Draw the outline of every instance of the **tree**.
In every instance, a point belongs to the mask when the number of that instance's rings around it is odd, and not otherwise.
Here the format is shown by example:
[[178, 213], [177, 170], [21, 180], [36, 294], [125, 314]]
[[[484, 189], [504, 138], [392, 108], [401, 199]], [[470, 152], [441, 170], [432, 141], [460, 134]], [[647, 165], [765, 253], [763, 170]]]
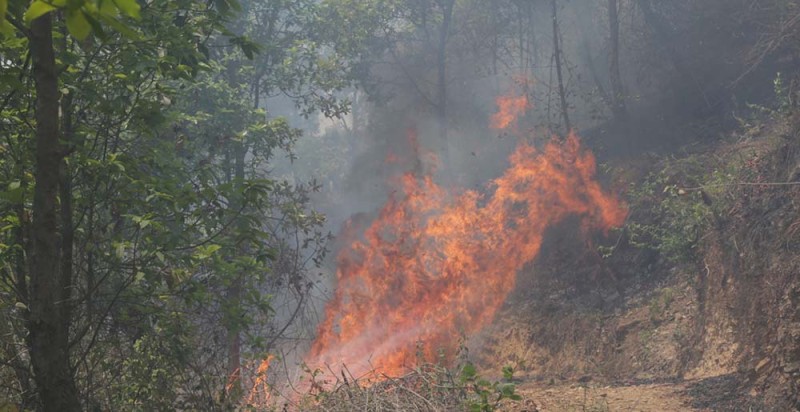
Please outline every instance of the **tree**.
[[437, 97], [437, 112], [439, 124], [439, 135], [446, 148], [447, 140], [447, 43], [450, 32], [453, 15], [453, 9], [455, 4], [455, 0], [437, 0], [436, 4], [441, 9], [442, 17], [442, 21], [439, 30], [439, 39], [437, 49], [437, 86], [438, 90]]
[[558, 96], [560, 100], [560, 109], [563, 121], [564, 129], [568, 134], [572, 127], [570, 120], [569, 113], [569, 106], [567, 100], [567, 91], [565, 85], [563, 70], [563, 53], [560, 39], [561, 35], [559, 26], [558, 13], [558, 8], [556, 4], [556, 0], [551, 0], [552, 18], [553, 57], [555, 64], [557, 78]]
[[611, 99], [612, 111], [616, 119], [623, 120], [627, 115], [627, 111], [624, 93], [620, 71], [620, 42], [619, 35], [620, 28], [618, 15], [619, 9], [618, 0], [608, 0], [608, 8], [610, 56], [610, 69], [609, 67], [611, 90]]
[[59, 124], [59, 93], [52, 33], [53, 29], [52, 14], [35, 16], [35, 8], [27, 19], [32, 20], [28, 34], [36, 94], [35, 131], [35, 166], [34, 173], [35, 185], [32, 210], [31, 239], [29, 252], [30, 266], [30, 290], [27, 306], [30, 311], [28, 315], [28, 343], [35, 380], [40, 392], [41, 402], [44, 410], [80, 411], [80, 402], [70, 368], [69, 344], [71, 308], [72, 274], [71, 270], [72, 236], [69, 218], [64, 219], [64, 215], [71, 214], [68, 198], [61, 198], [61, 219], [59, 223], [59, 189], [66, 178], [65, 149], [60, 143]]
[[[274, 335], [250, 335], [247, 350], [257, 358], [286, 330], [272, 322], [269, 292], [307, 293], [310, 283], [304, 274], [305, 264], [321, 260], [325, 236], [318, 229], [323, 217], [306, 209], [308, 189], [269, 178], [269, 164], [276, 151], [288, 150], [301, 133], [282, 119], [268, 118], [260, 98], [262, 90], [293, 92], [300, 108], [340, 113], [347, 107], [332, 94], [343, 85], [340, 68], [327, 70], [318, 45], [309, 41], [296, 51], [299, 33], [308, 40], [313, 14], [300, 24], [286, 20], [313, 3], [299, 1], [273, 2], [276, 23], [291, 27], [279, 43], [266, 44], [268, 53], [242, 33], [228, 29], [242, 5], [233, 0], [149, 2], [89, 0], [69, 3], [36, 1], [28, 8], [16, 3], [0, 16], [7, 16], [0, 47], [4, 72], [0, 82], [4, 158], [0, 163], [2, 229], [0, 241], [4, 287], [0, 296], [7, 326], [29, 341], [25, 349], [9, 344], [7, 358], [15, 367], [18, 388], [28, 390], [25, 355], [30, 356], [38, 401], [25, 395], [24, 406], [56, 410], [139, 408], [170, 409], [231, 402], [220, 395], [241, 351], [232, 344], [218, 344], [225, 335], [234, 340], [254, 325], [272, 325]], [[269, 56], [268, 72], [254, 59]], [[263, 39], [280, 38], [267, 30]]]

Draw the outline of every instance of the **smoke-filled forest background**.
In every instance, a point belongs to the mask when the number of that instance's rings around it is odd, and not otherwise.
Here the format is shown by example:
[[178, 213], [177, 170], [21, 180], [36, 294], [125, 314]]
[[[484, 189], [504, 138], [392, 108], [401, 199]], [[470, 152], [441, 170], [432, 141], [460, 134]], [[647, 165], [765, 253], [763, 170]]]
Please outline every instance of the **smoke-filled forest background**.
[[685, 408], [796, 408], [800, 397], [798, 230], [800, 4], [790, 0], [166, 0], [0, 0], [0, 410], [267, 410], [284, 407], [301, 410], [520, 410], [538, 399], [533, 382], [679, 382]]

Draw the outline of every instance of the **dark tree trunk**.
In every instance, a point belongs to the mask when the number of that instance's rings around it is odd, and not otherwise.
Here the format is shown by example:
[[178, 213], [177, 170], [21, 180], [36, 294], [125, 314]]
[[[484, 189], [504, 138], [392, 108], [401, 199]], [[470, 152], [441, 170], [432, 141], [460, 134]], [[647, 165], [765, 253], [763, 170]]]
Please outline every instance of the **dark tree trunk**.
[[567, 133], [571, 130], [571, 125], [569, 115], [569, 110], [563, 76], [562, 57], [562, 52], [560, 42], [560, 38], [557, 7], [556, 0], [551, 0], [552, 10], [553, 41], [554, 53], [554, 58], [556, 69], [558, 88], [558, 92], [560, 100], [562, 119], [563, 117], [564, 126]]
[[440, 2], [443, 14], [443, 18], [439, 35], [439, 41], [437, 53], [438, 79], [437, 85], [438, 89], [437, 114], [439, 125], [439, 136], [445, 148], [447, 148], [447, 114], [448, 116], [447, 103], [446, 64], [446, 49], [452, 17], [455, 0], [445, 0]]
[[[69, 357], [69, 329], [71, 317], [71, 279], [62, 266], [62, 248], [69, 238], [62, 239], [59, 227], [59, 205], [58, 198], [64, 152], [59, 141], [59, 95], [52, 35], [52, 14], [48, 13], [31, 23], [30, 44], [36, 93], [36, 163], [34, 173], [35, 181], [31, 235], [29, 314], [28, 325], [28, 345], [36, 383], [43, 409], [47, 411], [80, 411], [78, 392], [72, 376]], [[64, 257], [68, 263], [70, 258]]]
[[623, 87], [620, 73], [619, 56], [620, 52], [619, 35], [618, 0], [608, 0], [608, 9], [610, 36], [610, 75], [612, 111], [616, 120], [624, 120], [627, 116], [627, 111]]

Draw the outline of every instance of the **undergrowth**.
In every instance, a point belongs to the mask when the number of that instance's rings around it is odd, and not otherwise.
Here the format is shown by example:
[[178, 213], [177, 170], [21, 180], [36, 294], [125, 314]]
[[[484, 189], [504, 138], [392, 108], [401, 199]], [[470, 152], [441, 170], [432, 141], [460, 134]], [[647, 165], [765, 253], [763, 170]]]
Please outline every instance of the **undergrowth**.
[[712, 202], [707, 191], [698, 188], [705, 180], [707, 166], [698, 155], [680, 159], [671, 159], [665, 163], [661, 169], [648, 175], [642, 183], [632, 184], [628, 194], [631, 216], [625, 227], [629, 244], [635, 247], [655, 250], [665, 259], [672, 262], [682, 262], [689, 261], [695, 257], [697, 245], [703, 232], [713, 220]]
[[456, 371], [434, 364], [421, 365], [400, 378], [383, 377], [384, 379], [375, 383], [360, 382], [356, 380], [342, 379], [329, 389], [322, 390], [311, 399], [306, 400], [307, 405], [303, 410], [314, 411], [406, 411], [441, 411], [464, 410], [474, 412], [491, 412], [496, 410], [505, 400], [521, 400], [512, 382], [490, 381], [479, 376], [476, 369], [470, 362]]
[[493, 412], [506, 403], [518, 401], [522, 398], [516, 393], [516, 385], [511, 382], [513, 378], [513, 369], [509, 367], [503, 369], [504, 378], [500, 381], [492, 381], [481, 377], [473, 364], [468, 362], [454, 370], [437, 364], [426, 363], [418, 366], [401, 377], [392, 377], [382, 374], [370, 373], [361, 378], [350, 376], [344, 371], [331, 382], [331, 376], [322, 374], [320, 370], [306, 371], [312, 381], [309, 392], [298, 399], [265, 409], [269, 411], [339, 412], [362, 411], [370, 412], [447, 411]]
[[[748, 110], [735, 118], [739, 121], [739, 129], [732, 136], [739, 141], [727, 149], [671, 156], [660, 159], [658, 165], [643, 180], [631, 182], [627, 198], [631, 213], [623, 230], [630, 245], [636, 248], [656, 251], [662, 259], [671, 264], [696, 261], [701, 238], [711, 229], [720, 226], [738, 212], [737, 205], [741, 205], [742, 201], [757, 200], [770, 190], [768, 177], [763, 173], [762, 158], [754, 142], [766, 139], [763, 134], [770, 124], [780, 123], [793, 111], [792, 96], [779, 72], [774, 81], [774, 105], [768, 106], [748, 105]], [[615, 247], [607, 247], [600, 250], [606, 256], [613, 254]]]

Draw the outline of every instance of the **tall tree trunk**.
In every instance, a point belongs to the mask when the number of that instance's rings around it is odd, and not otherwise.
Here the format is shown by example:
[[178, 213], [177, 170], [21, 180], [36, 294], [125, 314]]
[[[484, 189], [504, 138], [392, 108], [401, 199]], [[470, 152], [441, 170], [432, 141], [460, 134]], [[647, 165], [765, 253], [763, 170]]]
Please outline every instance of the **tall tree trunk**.
[[619, 41], [619, 33], [618, 0], [608, 0], [608, 11], [610, 35], [610, 80], [612, 96], [612, 111], [616, 120], [624, 120], [627, 116], [627, 111], [623, 87], [620, 73], [619, 56], [620, 52]]
[[552, 10], [553, 45], [554, 49], [554, 58], [556, 69], [559, 98], [560, 98], [561, 112], [565, 129], [568, 134], [571, 129], [571, 125], [569, 115], [569, 110], [563, 76], [562, 59], [562, 52], [560, 42], [560, 38], [557, 7], [556, 0], [551, 0]]
[[[241, 328], [240, 324], [241, 298], [245, 273], [236, 273], [225, 293], [228, 304], [227, 339], [228, 374], [229, 378], [227, 388], [230, 403], [236, 404], [243, 393], [241, 383]], [[244, 142], [238, 142], [235, 150], [234, 169], [234, 184], [238, 191], [243, 190], [244, 174], [244, 163], [247, 150]], [[247, 254], [247, 246], [242, 246], [239, 252], [243, 255]], [[242, 230], [241, 222], [237, 227]], [[240, 192], [238, 196], [243, 196]]]
[[446, 151], [448, 143], [447, 118], [448, 113], [447, 108], [446, 62], [446, 49], [452, 17], [455, 0], [444, 0], [439, 2], [443, 13], [443, 18], [439, 35], [439, 41], [437, 53], [438, 79], [438, 91], [437, 112], [439, 128], [439, 136]]
[[71, 278], [62, 270], [61, 249], [63, 242], [59, 228], [59, 204], [58, 200], [60, 173], [64, 153], [59, 141], [59, 96], [52, 33], [52, 13], [48, 13], [31, 22], [30, 45], [36, 94], [36, 163], [34, 171], [35, 182], [31, 236], [30, 285], [28, 331], [28, 345], [36, 383], [43, 409], [47, 411], [80, 411], [80, 403], [77, 389], [72, 374], [69, 357], [69, 329], [71, 317]]
[[[229, 307], [237, 317], [229, 320], [227, 327], [227, 343], [228, 373], [229, 378], [227, 388], [229, 399], [234, 405], [242, 395], [241, 374], [241, 331], [238, 316], [241, 309], [241, 298], [244, 286], [244, 273], [237, 273], [226, 291], [226, 297]], [[238, 142], [235, 151], [233, 180], [238, 190], [242, 191], [245, 178], [245, 160], [247, 152], [247, 147], [244, 142]], [[258, 110], [260, 103], [261, 72], [256, 71], [253, 87], [253, 107]], [[249, 252], [247, 246], [242, 246], [239, 253], [246, 256]], [[245, 223], [239, 223], [238, 228], [241, 232], [247, 229]]]

